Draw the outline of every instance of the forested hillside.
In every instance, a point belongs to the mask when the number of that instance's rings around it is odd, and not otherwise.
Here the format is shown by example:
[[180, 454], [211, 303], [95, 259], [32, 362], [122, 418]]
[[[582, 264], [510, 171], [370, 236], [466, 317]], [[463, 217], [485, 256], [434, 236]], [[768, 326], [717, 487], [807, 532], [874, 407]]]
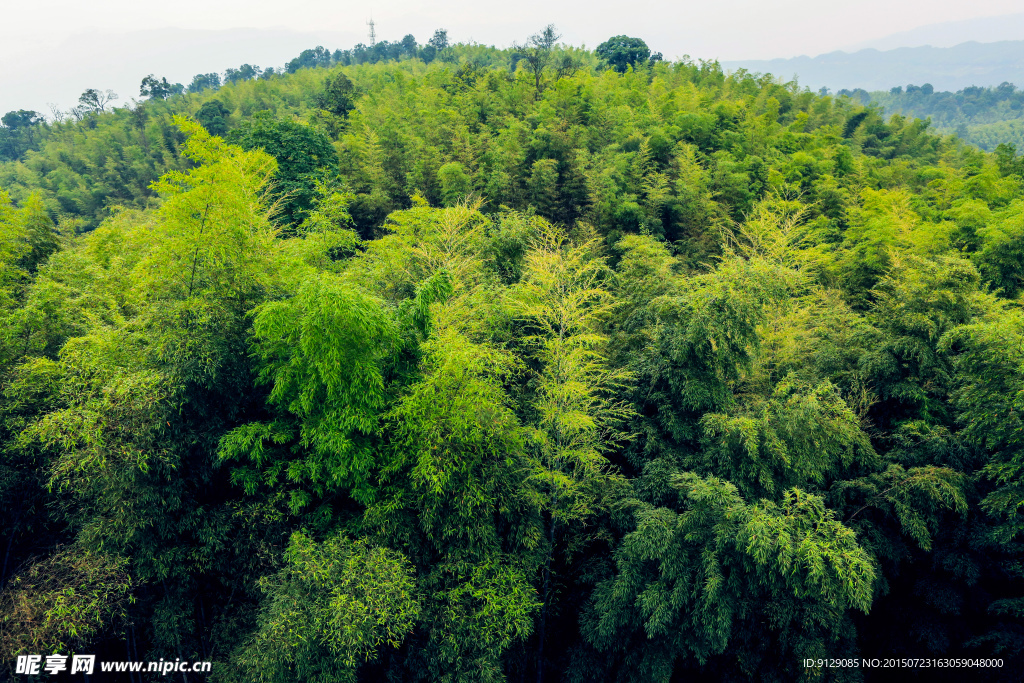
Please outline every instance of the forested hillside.
[[726, 76], [717, 63], [664, 62], [637, 40], [619, 36], [590, 52], [562, 46], [551, 29], [509, 50], [437, 42], [358, 59], [355, 51], [308, 50], [284, 71], [180, 88], [151, 79], [148, 99], [127, 110], [87, 106], [62, 123], [4, 120], [10, 145], [0, 169], [0, 509], [4, 529], [0, 603], [0, 658], [7, 667], [21, 654], [94, 653], [102, 660], [210, 660], [209, 681], [699, 681], [891, 680], [891, 672], [853, 666], [804, 666], [807, 658], [972, 658], [1001, 666], [901, 669], [904, 681], [1018, 680], [1024, 665], [1024, 417], [1024, 162], [1012, 154], [990, 155], [908, 119], [745, 73]]
[[896, 86], [887, 92], [869, 92], [862, 90], [840, 90], [838, 94], [855, 98], [865, 105], [875, 101], [886, 113], [931, 120], [932, 128], [944, 134], [954, 133], [966, 141], [989, 151], [996, 151], [999, 145], [1012, 145], [1017, 150], [1024, 149], [1024, 93], [1011, 83], [1004, 83], [995, 87], [970, 87], [956, 92], [936, 91], [931, 84]]

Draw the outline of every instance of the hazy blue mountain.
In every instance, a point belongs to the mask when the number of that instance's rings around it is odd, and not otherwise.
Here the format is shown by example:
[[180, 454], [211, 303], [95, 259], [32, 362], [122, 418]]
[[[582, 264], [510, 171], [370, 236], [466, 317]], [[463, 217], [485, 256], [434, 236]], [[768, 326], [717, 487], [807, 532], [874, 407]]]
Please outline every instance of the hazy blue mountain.
[[861, 88], [868, 90], [886, 90], [898, 85], [931, 83], [936, 90], [956, 91], [969, 86], [993, 86], [1005, 82], [1024, 84], [1024, 40], [989, 43], [968, 42], [945, 49], [927, 46], [889, 50], [866, 49], [851, 53], [839, 51], [813, 57], [803, 56], [790, 59], [727, 61], [721, 63], [725, 69], [734, 71], [742, 68], [752, 72], [770, 73], [788, 80], [796, 76], [799, 82], [815, 90], [825, 86], [833, 90]]
[[935, 23], [896, 33], [876, 39], [840, 47], [843, 51], [852, 52], [872, 48], [879, 50], [890, 50], [907, 47], [929, 46], [938, 48], [951, 47], [972, 41], [984, 43], [1012, 40], [1024, 40], [1024, 13]]

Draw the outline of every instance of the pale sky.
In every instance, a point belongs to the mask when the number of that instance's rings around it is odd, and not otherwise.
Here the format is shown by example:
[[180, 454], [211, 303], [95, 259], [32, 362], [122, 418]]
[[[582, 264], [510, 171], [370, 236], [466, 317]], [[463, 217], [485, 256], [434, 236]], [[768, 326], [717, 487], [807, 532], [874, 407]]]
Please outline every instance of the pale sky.
[[[15, 108], [44, 109], [48, 101], [67, 108], [86, 87], [114, 88], [124, 100], [138, 96], [138, 81], [149, 72], [185, 83], [198, 71], [219, 71], [245, 62], [278, 67], [305, 47], [320, 45], [333, 49], [367, 41], [367, 19], [375, 19], [378, 39], [395, 40], [410, 32], [423, 44], [439, 26], [448, 29], [450, 39], [506, 46], [554, 22], [566, 42], [591, 47], [616, 34], [638, 36], [669, 59], [685, 56], [731, 60], [816, 55], [930, 24], [1021, 12], [1021, 0], [978, 0], [968, 3], [945, 0], [862, 0], [858, 2], [810, 0], [721, 0], [715, 1], [597, 0], [561, 4], [538, 0], [492, 3], [475, 0], [440, 0], [427, 4], [405, 0], [354, 2], [347, 0], [177, 0], [173, 2], [148, 0], [0, 0], [0, 113]], [[208, 33], [242, 28], [260, 31]]]

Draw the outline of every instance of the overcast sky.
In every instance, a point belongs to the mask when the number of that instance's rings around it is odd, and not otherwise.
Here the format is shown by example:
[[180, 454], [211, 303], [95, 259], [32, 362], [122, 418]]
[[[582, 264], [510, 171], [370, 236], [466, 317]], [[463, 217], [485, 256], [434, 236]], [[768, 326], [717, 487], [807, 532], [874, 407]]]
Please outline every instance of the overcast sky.
[[[623, 33], [640, 37], [668, 59], [684, 56], [730, 60], [816, 55], [934, 23], [1021, 12], [1021, 0], [862, 0], [858, 2], [810, 0], [719, 0], [715, 1], [611, 0], [554, 3], [549, 0], [521, 0], [492, 3], [470, 0], [355, 2], [348, 0], [177, 0], [173, 2], [149, 0], [0, 0], [0, 112], [15, 108], [45, 109], [46, 101], [69, 107], [84, 87], [120, 89], [121, 100], [137, 95], [137, 82], [150, 72], [183, 82], [199, 71], [218, 71], [247, 62], [264, 66], [281, 64], [303, 48], [321, 43], [332, 49], [366, 41], [366, 20], [374, 17], [378, 39], [397, 40], [408, 32], [424, 43], [436, 28], [445, 27], [453, 41], [469, 40], [502, 46], [522, 39], [549, 23], [555, 23], [566, 42], [593, 47], [610, 36]], [[202, 33], [244, 28], [261, 31]]]

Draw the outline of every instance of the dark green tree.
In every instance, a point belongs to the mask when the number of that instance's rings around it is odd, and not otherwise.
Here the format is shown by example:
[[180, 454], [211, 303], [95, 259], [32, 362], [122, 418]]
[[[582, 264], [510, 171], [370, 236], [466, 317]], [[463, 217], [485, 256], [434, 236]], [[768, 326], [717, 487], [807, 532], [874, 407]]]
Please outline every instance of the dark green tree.
[[611, 38], [602, 43], [596, 48], [595, 53], [606, 64], [618, 73], [625, 73], [628, 68], [635, 68], [648, 60], [651, 56], [651, 51], [643, 39], [620, 35]]
[[328, 77], [324, 83], [323, 90], [317, 95], [316, 102], [317, 106], [337, 116], [345, 117], [354, 106], [355, 95], [353, 83], [342, 71], [338, 71], [335, 75]]
[[19, 110], [6, 113], [0, 120], [4, 126], [12, 130], [16, 130], [38, 125], [44, 121], [44, 117], [37, 112], [28, 110]]
[[173, 93], [173, 86], [167, 81], [166, 77], [158, 80], [151, 74], [142, 79], [140, 87], [140, 96], [160, 100], [165, 99]]
[[553, 24], [549, 24], [539, 33], [532, 35], [523, 43], [513, 43], [511, 49], [513, 56], [513, 67], [521, 63], [527, 72], [531, 74], [534, 82], [535, 97], [539, 98], [547, 83], [545, 77], [546, 71], [553, 71], [554, 81], [572, 75], [579, 67], [578, 61], [568, 54], [559, 52], [556, 46], [561, 37]]
[[412, 34], [406, 34], [401, 41], [402, 52], [409, 57], [414, 57], [417, 55], [418, 45], [415, 38]]
[[111, 90], [101, 91], [91, 88], [84, 91], [79, 98], [79, 105], [72, 110], [78, 117], [83, 117], [89, 114], [105, 112], [108, 105], [119, 97]]
[[46, 121], [42, 115], [35, 111], [23, 110], [7, 112], [0, 120], [3, 126], [0, 130], [0, 155], [9, 160], [16, 160], [31, 147], [35, 139], [35, 128]]
[[439, 52], [449, 47], [448, 33], [446, 29], [437, 29], [429, 40], [427, 44], [432, 47], [438, 52]]
[[225, 73], [224, 83], [233, 83], [255, 79], [259, 77], [262, 72], [260, 67], [248, 64], [243, 64], [238, 69], [228, 68]]
[[221, 79], [219, 73], [213, 72], [214, 73], [198, 74], [194, 76], [192, 81], [187, 87], [188, 93], [197, 93], [206, 90], [217, 90], [221, 85]]
[[286, 68], [287, 73], [293, 73], [299, 69], [304, 68], [322, 68], [330, 66], [332, 62], [332, 53], [320, 45], [314, 48], [302, 51], [299, 56], [293, 59], [287, 63]]
[[231, 131], [228, 140], [246, 149], [262, 149], [278, 160], [278, 167], [275, 176], [275, 190], [283, 200], [282, 216], [295, 227], [307, 216], [316, 192], [316, 180], [336, 169], [338, 162], [338, 155], [331, 142], [324, 134], [311, 127], [289, 121], [277, 119], [269, 112], [259, 112]]
[[230, 112], [220, 100], [214, 99], [204, 103], [196, 113], [196, 120], [212, 135], [223, 137], [227, 134], [228, 130], [227, 122]]

